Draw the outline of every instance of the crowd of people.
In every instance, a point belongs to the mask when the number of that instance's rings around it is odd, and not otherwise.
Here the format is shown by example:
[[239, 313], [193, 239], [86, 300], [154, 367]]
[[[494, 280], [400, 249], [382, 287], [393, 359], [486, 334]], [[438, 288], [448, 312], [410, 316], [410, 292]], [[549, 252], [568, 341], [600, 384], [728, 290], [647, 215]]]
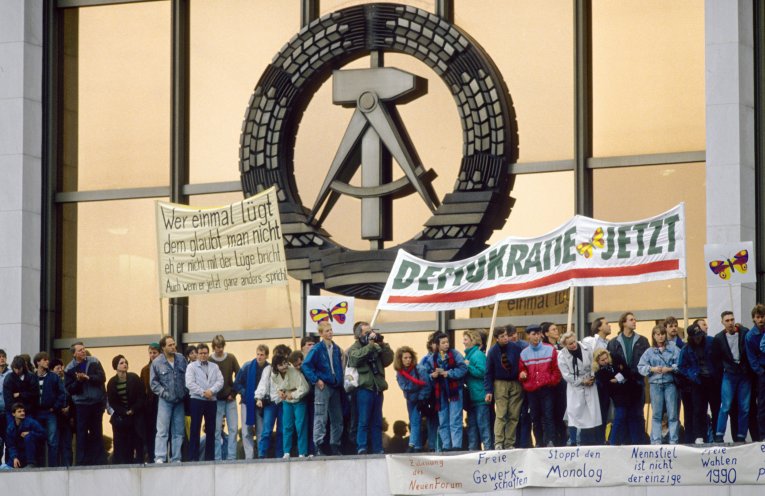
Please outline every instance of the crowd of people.
[[[573, 332], [562, 333], [554, 323], [526, 326], [522, 337], [512, 325], [494, 328], [492, 336], [480, 329], [463, 333], [464, 354], [457, 350], [446, 332], [430, 333], [421, 360], [413, 347], [405, 345], [393, 351], [380, 332], [364, 321], [354, 324], [354, 344], [345, 352], [335, 342], [331, 322], [319, 322], [317, 336], [304, 336], [299, 351], [280, 344], [271, 351], [265, 344], [257, 346], [255, 357], [241, 366], [221, 336], [178, 352], [170, 335], [148, 346], [149, 362], [135, 375], [123, 354], [112, 358], [113, 375], [109, 380], [101, 363], [80, 341], [71, 346], [72, 360], [68, 365], [44, 352], [14, 357], [9, 366], [5, 352], [0, 349], [0, 452], [5, 468], [138, 463], [161, 463], [204, 460], [381, 453], [385, 451], [434, 452], [606, 444], [688, 444], [723, 443], [729, 420], [733, 442], [759, 441], [765, 432], [765, 304], [752, 308], [752, 329], [737, 323], [732, 312], [722, 312], [722, 331], [709, 336], [706, 320], [698, 319], [683, 332], [673, 316], [653, 327], [650, 341], [636, 332], [636, 315], [627, 311], [618, 320], [619, 333], [611, 338], [611, 325], [602, 317], [592, 322], [590, 335], [580, 341]], [[394, 423], [397, 441], [384, 443], [383, 397], [389, 388], [384, 370], [392, 365], [407, 405], [409, 437], [403, 422]], [[109, 461], [102, 431], [104, 411], [113, 427], [113, 450]], [[646, 429], [644, 415], [647, 394], [650, 401], [650, 429]]]

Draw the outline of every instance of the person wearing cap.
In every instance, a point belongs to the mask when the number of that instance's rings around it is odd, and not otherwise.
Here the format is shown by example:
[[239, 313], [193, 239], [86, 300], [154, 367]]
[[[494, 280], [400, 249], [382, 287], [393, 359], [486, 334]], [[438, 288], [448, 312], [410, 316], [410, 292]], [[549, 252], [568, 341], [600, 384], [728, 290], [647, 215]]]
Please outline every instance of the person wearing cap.
[[[565, 421], [567, 386], [565, 381], [561, 380], [555, 388], [553, 404], [553, 420], [555, 427], [555, 435], [554, 442], [555, 446], [565, 446], [569, 437], [568, 431], [568, 427]], [[560, 331], [557, 325], [551, 322], [542, 322], [540, 325], [542, 337], [542, 342], [552, 345], [559, 353], [561, 349], [560, 342]]]
[[765, 305], [757, 303], [751, 312], [753, 321], [753, 325], [747, 334], [745, 340], [746, 350], [751, 369], [755, 376], [756, 380], [756, 402], [756, 417], [759, 434], [759, 438], [753, 441], [759, 441], [765, 438], [765, 349], [760, 345], [765, 342]]
[[713, 338], [707, 335], [697, 321], [686, 329], [688, 340], [687, 345], [682, 348], [678, 362], [678, 373], [687, 378], [691, 383], [691, 392], [693, 412], [690, 425], [685, 428], [691, 431], [696, 444], [706, 443], [709, 426], [707, 411], [711, 411], [711, 424], [713, 429], [716, 427], [720, 405], [720, 384], [717, 366], [712, 356]]
[[485, 401], [490, 404], [493, 400], [495, 404], [494, 443], [497, 450], [514, 448], [516, 438], [516, 430], [518, 425], [523, 396], [522, 387], [518, 380], [518, 371], [521, 349], [520, 345], [510, 339], [510, 328], [515, 333], [515, 326], [509, 325], [505, 327], [501, 326], [494, 329], [494, 337], [496, 342], [489, 350], [487, 357], [487, 371], [484, 381]]
[[354, 334], [359, 337], [348, 350], [348, 366], [357, 368], [359, 379], [358, 387], [356, 393], [358, 424], [356, 433], [357, 453], [362, 454], [372, 453], [377, 454], [383, 453], [382, 438], [382, 415], [383, 393], [388, 387], [385, 377], [385, 367], [392, 365], [394, 358], [394, 354], [388, 343], [383, 342], [383, 336], [366, 322], [358, 322], [354, 327]]
[[530, 325], [526, 329], [529, 346], [521, 351], [519, 366], [519, 380], [526, 392], [531, 412], [531, 418], [537, 447], [554, 447], [555, 427], [553, 420], [555, 389], [562, 379], [557, 360], [557, 352], [553, 346], [541, 341], [542, 337], [540, 325]]

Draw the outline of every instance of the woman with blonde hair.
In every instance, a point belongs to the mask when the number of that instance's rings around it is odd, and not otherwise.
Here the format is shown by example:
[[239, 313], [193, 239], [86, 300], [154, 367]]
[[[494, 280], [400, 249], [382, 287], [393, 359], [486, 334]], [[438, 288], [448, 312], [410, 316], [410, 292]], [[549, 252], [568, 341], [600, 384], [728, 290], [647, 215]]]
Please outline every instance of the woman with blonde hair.
[[410, 346], [402, 346], [395, 351], [393, 366], [397, 373], [397, 382], [405, 395], [408, 413], [410, 434], [408, 452], [422, 452], [421, 420], [422, 416], [418, 404], [423, 399], [429, 394], [429, 382], [423, 368], [417, 364], [417, 354]]
[[[582, 343], [577, 341], [576, 336], [573, 332], [567, 331], [560, 339], [562, 347], [558, 355], [558, 364], [561, 374], [567, 385], [567, 399], [566, 418], [571, 433], [571, 427], [580, 430], [580, 442], [584, 445], [590, 445], [595, 444], [595, 429], [601, 425], [602, 421], [598, 394], [592, 370], [592, 350]], [[576, 436], [572, 436], [571, 444], [576, 445]]]

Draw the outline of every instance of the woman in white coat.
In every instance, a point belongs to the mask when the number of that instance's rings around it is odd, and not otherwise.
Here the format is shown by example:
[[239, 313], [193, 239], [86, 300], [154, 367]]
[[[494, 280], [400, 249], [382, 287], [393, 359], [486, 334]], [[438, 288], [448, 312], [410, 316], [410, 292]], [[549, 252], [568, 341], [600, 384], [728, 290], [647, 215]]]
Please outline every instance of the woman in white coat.
[[572, 427], [579, 430], [580, 444], [585, 445], [597, 444], [596, 428], [600, 426], [602, 422], [599, 400], [594, 376], [592, 372], [592, 356], [593, 350], [582, 343], [577, 341], [575, 333], [568, 331], [560, 339], [562, 348], [558, 355], [558, 365], [563, 378], [567, 384], [567, 405], [564, 419], [567, 421], [570, 431]]

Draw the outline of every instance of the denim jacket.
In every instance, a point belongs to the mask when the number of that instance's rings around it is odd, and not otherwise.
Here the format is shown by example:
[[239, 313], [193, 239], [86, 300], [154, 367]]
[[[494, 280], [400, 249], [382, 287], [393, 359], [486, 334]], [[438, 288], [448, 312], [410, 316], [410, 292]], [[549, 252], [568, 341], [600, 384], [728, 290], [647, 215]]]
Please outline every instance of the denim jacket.
[[159, 397], [170, 403], [182, 402], [187, 393], [185, 382], [185, 374], [187, 366], [187, 362], [181, 354], [174, 353], [174, 366], [171, 366], [164, 354], [160, 354], [157, 358], [153, 360], [150, 370], [150, 386], [152, 391]]
[[[679, 359], [679, 349], [675, 346], [666, 346], [663, 351], [654, 346], [645, 351], [638, 364], [638, 370], [640, 374], [648, 378], [650, 384], [667, 384], [674, 383], [674, 373], [677, 371]], [[663, 374], [651, 372], [652, 367], [668, 367], [672, 368], [673, 372]]]

